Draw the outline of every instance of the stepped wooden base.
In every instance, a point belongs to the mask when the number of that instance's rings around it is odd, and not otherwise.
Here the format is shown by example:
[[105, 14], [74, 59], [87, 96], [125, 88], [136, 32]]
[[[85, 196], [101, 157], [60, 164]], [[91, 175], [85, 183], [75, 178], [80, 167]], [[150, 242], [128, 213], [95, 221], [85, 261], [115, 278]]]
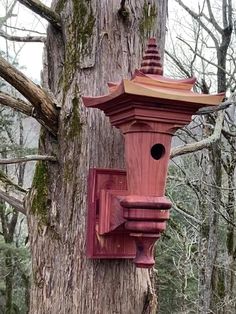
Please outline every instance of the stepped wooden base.
[[105, 169], [91, 169], [89, 177], [88, 211], [87, 232], [87, 256], [90, 258], [113, 259], [132, 259], [137, 267], [148, 268], [154, 266], [153, 247], [160, 235], [166, 228], [166, 222], [169, 218], [169, 210], [171, 203], [163, 197], [151, 197], [128, 195], [126, 179], [126, 172], [121, 170]]

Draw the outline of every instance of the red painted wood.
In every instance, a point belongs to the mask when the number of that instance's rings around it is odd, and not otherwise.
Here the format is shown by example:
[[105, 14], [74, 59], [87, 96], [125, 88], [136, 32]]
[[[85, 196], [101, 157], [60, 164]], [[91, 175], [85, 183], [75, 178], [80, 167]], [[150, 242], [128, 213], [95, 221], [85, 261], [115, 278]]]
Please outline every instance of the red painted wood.
[[139, 234], [135, 233], [130, 235], [135, 238], [136, 246], [136, 256], [134, 260], [133, 261], [136, 265], [137, 267], [142, 268], [150, 268], [155, 264], [154, 255], [154, 246], [155, 242], [159, 239], [160, 235], [161, 234]]
[[120, 226], [126, 222], [126, 220], [124, 217], [123, 211], [124, 211], [123, 207], [121, 206], [121, 202], [123, 198], [121, 194], [125, 195], [129, 192], [128, 191], [120, 190], [114, 191], [116, 190], [101, 190], [100, 194], [99, 205], [99, 222], [98, 231], [100, 235], [109, 233], [116, 229]]
[[147, 209], [140, 211], [140, 208], [125, 208], [124, 211], [124, 218], [128, 219], [126, 220], [143, 221], [164, 221], [169, 219], [169, 210], [161, 210], [151, 209]]
[[158, 209], [170, 209], [172, 205], [170, 201], [164, 197], [148, 196], [131, 195], [127, 195], [127, 196], [122, 197], [121, 201], [121, 205], [126, 208], [135, 208]]
[[[114, 189], [115, 193], [119, 190], [121, 194], [127, 188], [126, 177], [126, 172], [121, 170], [107, 169], [90, 169], [88, 181], [88, 205], [87, 228], [87, 232], [86, 255], [90, 258], [108, 258], [112, 259], [123, 258], [135, 258], [135, 243], [134, 239], [130, 237], [128, 232], [121, 227], [111, 233], [104, 235], [99, 234], [99, 221], [100, 207], [99, 209], [100, 192], [107, 190]], [[100, 228], [107, 228], [104, 226]]]

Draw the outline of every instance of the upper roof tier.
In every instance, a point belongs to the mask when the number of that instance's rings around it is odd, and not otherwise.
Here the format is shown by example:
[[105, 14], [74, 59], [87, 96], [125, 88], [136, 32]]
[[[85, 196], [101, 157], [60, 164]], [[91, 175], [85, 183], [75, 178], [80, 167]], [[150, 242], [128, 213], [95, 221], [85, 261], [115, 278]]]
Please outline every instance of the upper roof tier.
[[111, 110], [111, 107], [120, 106], [125, 106], [129, 102], [135, 99], [136, 101], [145, 102], [145, 106], [149, 107], [149, 101], [151, 107], [158, 107], [160, 103], [163, 107], [166, 104], [168, 108], [177, 106], [180, 107], [182, 103], [186, 109], [186, 105], [193, 106], [195, 111], [199, 108], [207, 106], [213, 106], [219, 104], [224, 97], [224, 93], [216, 94], [212, 95], [195, 93], [192, 90], [196, 80], [195, 78], [181, 79], [173, 79], [162, 76], [163, 70], [160, 56], [157, 47], [155, 38], [150, 38], [142, 61], [140, 70], [136, 70], [131, 80], [124, 79], [118, 83], [108, 83], [109, 89], [109, 94], [97, 97], [83, 97], [83, 100], [86, 107], [98, 108], [106, 112]]

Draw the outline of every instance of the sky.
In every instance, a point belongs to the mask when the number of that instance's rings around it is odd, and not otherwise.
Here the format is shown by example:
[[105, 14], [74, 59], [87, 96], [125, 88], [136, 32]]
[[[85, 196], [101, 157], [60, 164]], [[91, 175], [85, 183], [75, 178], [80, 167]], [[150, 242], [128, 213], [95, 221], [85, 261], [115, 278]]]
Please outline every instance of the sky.
[[[42, 67], [42, 63], [43, 43], [19, 43], [7, 41], [9, 48], [9, 54], [13, 56], [18, 52], [18, 61], [21, 67], [22, 65], [21, 71], [29, 77], [37, 82], [41, 81], [40, 80], [40, 74]], [[14, 27], [27, 29], [31, 30], [35, 30], [41, 33], [46, 33], [47, 22], [39, 17], [30, 10], [21, 4], [17, 4], [13, 12], [15, 16], [8, 20], [8, 25]], [[0, 0], [0, 17], [5, 15], [6, 10], [5, 9], [6, 5], [10, 6], [13, 1], [7, 0]], [[29, 31], [19, 31], [14, 29], [8, 28], [3, 28], [9, 35], [12, 31], [15, 35], [21, 36], [25, 36], [29, 35]], [[5, 51], [6, 47], [6, 40], [0, 37], [0, 48]], [[45, 0], [44, 3], [50, 5], [51, 1]]]

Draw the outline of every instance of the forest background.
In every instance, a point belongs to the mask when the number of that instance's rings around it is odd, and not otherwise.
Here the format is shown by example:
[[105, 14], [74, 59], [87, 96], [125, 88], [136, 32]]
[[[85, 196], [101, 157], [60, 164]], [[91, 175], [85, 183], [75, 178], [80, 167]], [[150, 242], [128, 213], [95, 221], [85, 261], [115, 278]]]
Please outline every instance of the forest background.
[[[235, 173], [236, 161], [235, 146], [236, 126], [235, 122], [236, 56], [235, 8], [231, 1], [199, 1], [191, 4], [178, 0], [170, 0], [169, 4], [168, 19], [166, 30], [165, 61], [164, 65], [165, 75], [176, 78], [197, 76], [196, 90], [203, 93], [226, 92], [228, 101], [221, 111], [197, 115], [191, 124], [176, 134], [174, 146], [186, 144], [185, 149], [173, 148], [168, 177], [167, 195], [173, 203], [168, 230], [156, 246], [156, 265], [154, 271], [155, 286], [158, 297], [158, 313], [213, 313], [226, 314], [235, 313], [236, 303], [236, 264]], [[2, 163], [0, 172], [1, 190], [0, 218], [1, 222], [0, 245], [0, 307], [3, 313], [27, 313], [29, 305], [29, 293], [32, 277], [30, 263], [30, 254], [28, 246], [27, 225], [23, 208], [24, 196], [31, 184], [35, 165], [33, 161], [10, 165]], [[35, 61], [40, 60], [46, 31], [46, 23], [36, 15], [30, 18], [31, 13], [16, 1], [1, 0], [0, 33], [0, 54], [11, 63], [40, 84], [40, 64]], [[4, 106], [0, 106], [0, 145], [1, 159], [20, 158], [38, 154], [37, 145], [39, 133], [39, 126], [35, 120], [23, 114], [10, 109]], [[0, 92], [10, 94], [16, 98], [20, 97], [17, 91], [1, 79], [0, 84]], [[24, 42], [19, 42], [17, 37], [27, 37]], [[0, 102], [4, 105], [3, 100], [0, 93]], [[49, 6], [50, 1], [43, 1]]]

